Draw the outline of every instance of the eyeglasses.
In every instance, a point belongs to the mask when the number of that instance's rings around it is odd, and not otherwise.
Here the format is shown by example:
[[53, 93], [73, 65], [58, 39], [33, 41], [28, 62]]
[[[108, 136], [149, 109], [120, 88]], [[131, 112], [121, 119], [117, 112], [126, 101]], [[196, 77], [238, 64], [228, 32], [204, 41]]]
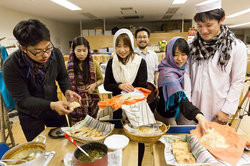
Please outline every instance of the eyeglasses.
[[138, 39], [143, 39], [141, 38], [146, 39], [149, 37], [145, 35], [143, 36], [137, 36]]
[[51, 43], [50, 47], [42, 51], [35, 53], [34, 53], [28, 49], [26, 47], [26, 50], [30, 52], [32, 55], [37, 56], [41, 56], [45, 53], [49, 54], [50, 53], [51, 53], [54, 48], [53, 44]]

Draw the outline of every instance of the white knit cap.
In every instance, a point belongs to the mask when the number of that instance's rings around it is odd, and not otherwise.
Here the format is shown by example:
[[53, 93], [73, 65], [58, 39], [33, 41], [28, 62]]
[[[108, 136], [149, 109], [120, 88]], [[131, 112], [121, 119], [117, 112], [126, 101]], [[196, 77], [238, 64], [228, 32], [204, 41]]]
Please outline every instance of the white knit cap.
[[115, 48], [115, 46], [116, 40], [118, 36], [124, 33], [128, 35], [130, 39], [133, 50], [134, 48], [134, 40], [133, 35], [131, 31], [125, 28], [121, 28], [123, 29], [119, 29], [114, 35], [113, 42], [113, 48]]
[[207, 1], [199, 3], [200, 4], [196, 4], [196, 6], [197, 12], [195, 13], [200, 13], [210, 11], [216, 9], [221, 9], [221, 0], [207, 0]]

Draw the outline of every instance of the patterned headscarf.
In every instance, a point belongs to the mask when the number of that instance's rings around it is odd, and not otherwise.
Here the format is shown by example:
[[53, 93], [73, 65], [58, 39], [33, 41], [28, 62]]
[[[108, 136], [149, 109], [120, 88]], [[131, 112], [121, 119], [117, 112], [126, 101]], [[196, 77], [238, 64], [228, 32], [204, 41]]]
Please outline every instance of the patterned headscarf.
[[26, 76], [27, 80], [30, 77], [40, 84], [41, 85], [43, 84], [45, 77], [46, 72], [49, 65], [54, 58], [54, 51], [52, 51], [50, 56], [47, 62], [45, 63], [40, 63], [36, 62], [29, 57], [26, 53], [22, 51], [21, 57], [26, 65], [28, 66], [28, 72]]
[[207, 41], [203, 40], [198, 31], [196, 35], [193, 42], [191, 44], [190, 51], [190, 55], [194, 63], [194, 61], [196, 61], [200, 62], [201, 60], [205, 60], [211, 58], [213, 58], [216, 51], [218, 50], [219, 52], [219, 56], [218, 65], [220, 65], [223, 71], [228, 63], [228, 62], [231, 57], [232, 48], [232, 44], [235, 40], [236, 37], [232, 31], [230, 31], [228, 27], [224, 25], [221, 25], [221, 33], [217, 36], [213, 37], [211, 40]]
[[[173, 37], [168, 43], [166, 47], [165, 57], [161, 62], [158, 67], [159, 71], [158, 84], [159, 87], [162, 87], [164, 97], [165, 105], [165, 111], [167, 111], [170, 107], [175, 105], [174, 98], [175, 100], [175, 93], [179, 92], [183, 92], [184, 84], [184, 71], [185, 65], [184, 65], [180, 68], [176, 63], [174, 59], [173, 51], [173, 47], [176, 41], [183, 37]], [[186, 98], [185, 94], [183, 93], [181, 94], [183, 95], [179, 97], [179, 103], [181, 100], [181, 98]], [[177, 118], [179, 113], [179, 109], [177, 106], [176, 113]]]
[[[82, 97], [81, 103], [83, 107], [76, 108], [71, 114], [71, 121], [73, 124], [84, 119], [86, 115], [89, 115], [95, 118], [96, 118], [97, 112], [98, 109], [97, 104], [100, 100], [100, 98], [96, 91], [95, 91], [91, 94], [87, 93], [86, 91], [86, 87], [91, 84], [95, 83], [95, 78], [96, 74], [95, 72], [93, 58], [90, 52], [90, 50], [88, 50], [89, 63], [89, 67], [90, 75], [88, 83], [86, 84], [83, 83], [83, 78], [81, 72], [78, 73], [78, 75], [75, 75], [74, 66], [79, 64], [76, 64], [74, 58], [76, 58], [73, 48], [73, 43], [72, 41], [71, 47], [67, 70], [71, 82], [72, 90], [74, 91]], [[76, 82], [76, 77], [78, 77], [78, 82]], [[88, 58], [84, 59], [87, 60], [87, 59]]]

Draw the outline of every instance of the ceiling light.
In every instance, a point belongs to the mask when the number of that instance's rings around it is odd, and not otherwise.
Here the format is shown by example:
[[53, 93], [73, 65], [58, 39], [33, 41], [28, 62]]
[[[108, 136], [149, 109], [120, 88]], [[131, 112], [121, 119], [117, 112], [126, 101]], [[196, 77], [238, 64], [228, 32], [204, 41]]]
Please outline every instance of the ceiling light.
[[238, 24], [229, 26], [229, 28], [233, 28], [246, 25], [250, 24], [250, 22], [245, 22], [247, 23]]
[[81, 8], [74, 4], [66, 0], [51, 0], [51, 1], [60, 5], [71, 10], [83, 10]]
[[188, 0], [174, 0], [172, 4], [183, 4]]
[[231, 15], [227, 16], [227, 18], [232, 18], [246, 13], [250, 12], [250, 8], [248, 8], [248, 9], [235, 13]]

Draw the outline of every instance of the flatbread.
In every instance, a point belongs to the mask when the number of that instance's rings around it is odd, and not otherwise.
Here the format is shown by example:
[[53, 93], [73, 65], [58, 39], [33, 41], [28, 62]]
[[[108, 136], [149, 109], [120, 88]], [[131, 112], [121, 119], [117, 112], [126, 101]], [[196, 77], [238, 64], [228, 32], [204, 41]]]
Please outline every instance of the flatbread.
[[195, 163], [195, 159], [191, 153], [190, 152], [178, 150], [179, 151], [175, 151], [174, 155], [176, 159], [176, 161], [180, 164], [190, 164]]
[[124, 101], [138, 99], [142, 98], [142, 96], [138, 95], [133, 95], [128, 93], [126, 94], [122, 94], [119, 99], [122, 101]]
[[201, 141], [202, 144], [209, 146], [212, 148], [216, 148], [217, 147], [222, 148], [226, 148], [230, 146], [227, 144], [226, 143], [226, 139], [218, 132], [212, 128], [213, 129], [208, 129], [208, 132], [202, 136], [200, 141]]
[[76, 108], [81, 106], [78, 102], [74, 101], [75, 102], [70, 103], [70, 109], [74, 109], [73, 110]]
[[189, 144], [186, 142], [179, 140], [174, 140], [172, 144], [172, 149], [175, 150], [176, 149], [184, 151], [188, 151], [189, 153]]
[[102, 137], [104, 136], [102, 132], [103, 131], [99, 131], [95, 128], [96, 129], [85, 127], [87, 126], [84, 126], [78, 129], [72, 130], [70, 133], [74, 136], [86, 137], [95, 138]]
[[180, 164], [191, 164], [196, 162], [195, 159], [190, 151], [189, 144], [187, 142], [179, 140], [174, 140], [172, 144], [172, 150], [174, 157], [175, 155], [176, 161]]
[[140, 133], [144, 133], [151, 134], [156, 132], [158, 128], [147, 127], [145, 126], [140, 126], [138, 132]]

